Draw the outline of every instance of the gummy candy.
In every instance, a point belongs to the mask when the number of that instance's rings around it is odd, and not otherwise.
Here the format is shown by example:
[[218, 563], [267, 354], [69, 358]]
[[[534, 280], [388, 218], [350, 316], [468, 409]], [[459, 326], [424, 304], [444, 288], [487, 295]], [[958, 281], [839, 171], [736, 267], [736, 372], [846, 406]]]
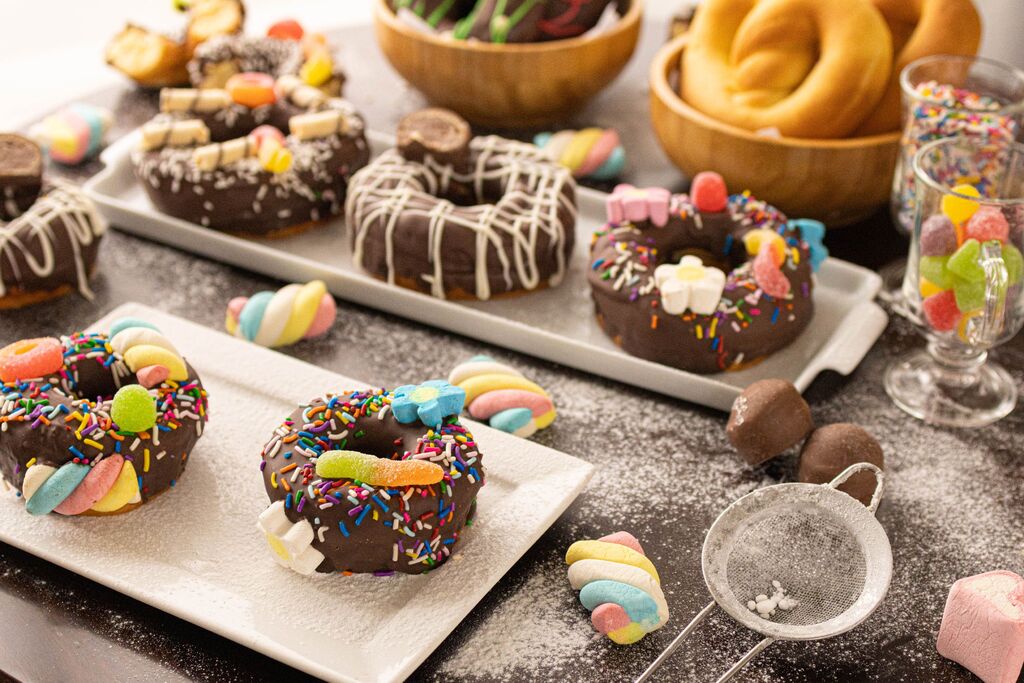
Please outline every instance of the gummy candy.
[[743, 242], [749, 255], [758, 255], [766, 245], [771, 245], [772, 257], [776, 266], [781, 267], [786, 257], [786, 244], [783, 238], [776, 232], [772, 230], [763, 228], [751, 230], [742, 236]]
[[985, 277], [985, 272], [979, 261], [981, 246], [977, 240], [970, 239], [965, 241], [957, 251], [948, 260], [946, 264], [947, 270], [962, 279], [974, 282], [983, 281]]
[[226, 83], [225, 88], [234, 102], [250, 108], [255, 108], [274, 103], [277, 98], [274, 86], [274, 78], [267, 74], [256, 72], [243, 72], [231, 76]]
[[922, 276], [919, 282], [919, 290], [922, 298], [927, 298], [944, 290], [937, 285]]
[[301, 40], [304, 34], [304, 30], [298, 22], [292, 19], [285, 19], [277, 22], [268, 28], [267, 33], [268, 37], [284, 40]]
[[690, 190], [690, 198], [698, 210], [704, 212], [717, 212], [726, 210], [728, 200], [728, 193], [723, 177], [717, 173], [709, 171], [705, 171], [697, 174], [693, 179]]
[[953, 285], [952, 275], [947, 270], [947, 263], [950, 257], [940, 256], [922, 256], [919, 262], [919, 271], [921, 276], [935, 285], [940, 289], [950, 289]]
[[961, 224], [968, 220], [978, 209], [979, 203], [965, 197], [981, 197], [978, 191], [973, 185], [962, 184], [953, 188], [954, 194], [945, 194], [940, 202], [942, 211], [954, 224]]
[[1002, 256], [1008, 275], [1009, 284], [1013, 285], [1020, 281], [1024, 270], [1024, 258], [1019, 250], [1015, 246], [1005, 243], [1002, 247]]
[[965, 237], [975, 239], [981, 242], [996, 240], [1006, 244], [1009, 236], [1009, 223], [999, 208], [987, 206], [979, 209], [968, 221], [965, 227]]
[[957, 306], [953, 290], [945, 290], [923, 300], [922, 305], [924, 314], [930, 326], [937, 331], [944, 332], [954, 329], [962, 314]]
[[443, 477], [443, 470], [439, 465], [423, 460], [391, 460], [355, 451], [338, 450], [326, 452], [317, 458], [316, 467], [317, 476], [327, 479], [354, 479], [373, 486], [395, 486], [428, 485], [438, 483]]
[[154, 397], [143, 387], [139, 385], [127, 385], [118, 390], [114, 397], [110, 415], [121, 431], [142, 432], [151, 429], [156, 423], [156, 405]]
[[956, 229], [948, 217], [937, 214], [930, 217], [922, 224], [920, 240], [920, 251], [923, 256], [947, 256], [952, 254], [957, 250], [958, 242]]
[[63, 346], [58, 339], [49, 337], [16, 341], [0, 350], [0, 381], [7, 382], [23, 379], [40, 378], [55, 372], [63, 366]]
[[312, 52], [307, 59], [301, 68], [299, 74], [303, 81], [307, 84], [314, 87], [319, 87], [329, 80], [333, 74], [333, 65], [329, 52], [325, 49], [320, 49]]
[[955, 297], [957, 308], [962, 312], [974, 311], [983, 308], [985, 301], [985, 294], [986, 286], [984, 281], [976, 282], [971, 282], [957, 277], [953, 289]]
[[754, 260], [752, 270], [757, 285], [767, 294], [776, 298], [783, 298], [789, 293], [791, 285], [790, 281], [780, 269], [773, 258], [771, 244], [765, 241]]

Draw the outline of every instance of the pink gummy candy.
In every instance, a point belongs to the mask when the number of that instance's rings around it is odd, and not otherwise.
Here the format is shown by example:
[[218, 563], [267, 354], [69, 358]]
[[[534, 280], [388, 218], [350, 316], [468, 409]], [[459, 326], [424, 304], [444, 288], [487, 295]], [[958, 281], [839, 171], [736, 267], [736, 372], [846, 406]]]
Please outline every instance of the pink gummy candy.
[[1016, 683], [1024, 665], [1024, 578], [1010, 571], [993, 571], [960, 579], [953, 584], [947, 599], [936, 647], [942, 656], [957, 662], [976, 674], [984, 683]]
[[992, 240], [997, 240], [1003, 243], [1008, 242], [1009, 232], [1009, 223], [1000, 209], [990, 206], [985, 206], [978, 209], [967, 222], [965, 229], [966, 239], [974, 238], [981, 242]]
[[944, 332], [949, 331], [955, 328], [960, 319], [961, 315], [956, 303], [956, 298], [953, 290], [945, 290], [924, 299], [922, 303], [923, 312], [930, 326], [937, 331]]
[[102, 460], [94, 465], [79, 485], [53, 511], [65, 515], [78, 515], [88, 510], [106, 495], [114, 484], [120, 473], [123, 463], [123, 457], [115, 453], [108, 455]]
[[613, 543], [627, 547], [643, 555], [645, 554], [638, 540], [630, 533], [623, 531], [619, 531], [602, 537], [597, 540], [604, 542]]
[[591, 614], [591, 620], [594, 627], [597, 631], [603, 634], [607, 634], [613, 631], [629, 626], [633, 621], [622, 607], [614, 603], [604, 603], [597, 606]]
[[168, 379], [170, 373], [168, 367], [161, 365], [152, 365], [141, 368], [136, 374], [139, 382], [143, 387], [148, 389], [161, 384]]
[[758, 286], [767, 294], [776, 298], [783, 298], [789, 293], [791, 285], [789, 280], [782, 272], [776, 264], [772, 249], [772, 243], [766, 240], [753, 262], [753, 275]]
[[696, 175], [691, 183], [690, 198], [698, 210], [704, 212], [717, 212], [724, 211], [728, 202], [728, 193], [723, 177], [717, 173], [709, 171], [704, 171]]
[[956, 230], [951, 220], [942, 214], [936, 214], [925, 220], [921, 227], [920, 248], [921, 256], [947, 256], [953, 254], [958, 249], [958, 242]]

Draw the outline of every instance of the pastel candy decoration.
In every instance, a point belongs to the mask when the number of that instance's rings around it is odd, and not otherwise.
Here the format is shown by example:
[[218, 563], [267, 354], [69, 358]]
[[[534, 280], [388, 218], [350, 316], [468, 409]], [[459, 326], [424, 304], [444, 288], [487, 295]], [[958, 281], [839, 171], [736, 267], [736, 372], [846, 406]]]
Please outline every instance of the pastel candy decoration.
[[59, 339], [49, 337], [21, 340], [0, 349], [0, 381], [10, 382], [22, 379], [41, 378], [59, 370], [63, 363], [63, 347]]
[[32, 498], [35, 493], [39, 488], [57, 469], [49, 465], [35, 464], [27, 468], [22, 485], [22, 494], [26, 501]]
[[442, 480], [444, 473], [443, 469], [435, 463], [424, 460], [392, 460], [354, 451], [339, 450], [325, 452], [316, 459], [316, 475], [324, 479], [352, 479], [374, 486], [423, 486], [435, 484]]
[[315, 536], [312, 526], [309, 521], [303, 518], [298, 522], [291, 522], [286, 515], [283, 501], [277, 501], [271, 505], [258, 516], [257, 528], [264, 534], [276, 560], [279, 564], [303, 575], [311, 575], [324, 560], [324, 554], [311, 546]]
[[748, 254], [756, 257], [766, 245], [770, 248], [773, 261], [777, 267], [781, 267], [786, 258], [787, 246], [785, 241], [780, 234], [773, 230], [762, 228], [749, 231], [743, 235], [742, 240]]
[[336, 306], [323, 281], [316, 280], [305, 284], [290, 284], [275, 292], [264, 291], [249, 297], [237, 297], [229, 302], [224, 326], [230, 334], [267, 347], [285, 346], [324, 334], [333, 324], [336, 318]]
[[443, 380], [431, 380], [418, 385], [404, 385], [396, 388], [392, 396], [391, 409], [398, 423], [411, 424], [418, 420], [428, 427], [439, 428], [444, 419], [460, 413], [466, 401], [466, 391]]
[[95, 512], [104, 513], [116, 512], [127, 505], [142, 502], [139, 490], [138, 477], [132, 462], [125, 460], [119, 473], [112, 486], [103, 497], [90, 509]]
[[477, 356], [455, 367], [450, 374], [449, 382], [465, 391], [469, 414], [475, 419], [487, 421], [494, 428], [525, 438], [550, 425], [557, 415], [553, 402], [545, 390], [527, 379], [518, 371], [487, 356]]
[[333, 63], [329, 51], [322, 46], [318, 49], [312, 49], [306, 60], [300, 69], [299, 76], [307, 85], [314, 87], [320, 87], [330, 79], [333, 75]]
[[807, 245], [813, 272], [818, 272], [822, 264], [829, 257], [829, 250], [824, 244], [824, 239], [826, 232], [825, 226], [822, 222], [810, 219], [795, 219], [788, 222], [788, 227], [798, 229], [802, 240]]
[[85, 104], [77, 103], [45, 118], [30, 129], [30, 135], [46, 152], [52, 160], [65, 165], [77, 165], [95, 156], [103, 146], [104, 138], [112, 123], [112, 115], [108, 110]]
[[255, 108], [272, 104], [276, 101], [277, 97], [274, 78], [267, 74], [256, 72], [243, 72], [230, 76], [225, 85], [225, 89], [234, 102], [246, 107]]
[[68, 461], [54, 471], [38, 486], [30, 497], [26, 495], [26, 508], [29, 513], [35, 515], [42, 515], [49, 514], [73, 492], [86, 477], [91, 468], [87, 465]]
[[758, 286], [767, 294], [776, 298], [783, 298], [788, 295], [791, 287], [790, 281], [781, 270], [775, 259], [771, 243], [765, 242], [755, 258], [752, 267], [754, 278]]
[[161, 365], [150, 365], [142, 368], [136, 372], [137, 379], [142, 386], [148, 389], [159, 385], [166, 381], [169, 377], [169, 369]]
[[570, 170], [575, 178], [602, 181], [613, 180], [621, 174], [626, 162], [626, 155], [617, 131], [613, 129], [587, 128], [580, 130], [566, 130], [553, 133], [547, 132], [535, 135], [534, 142], [549, 158]]
[[[109, 335], [111, 348], [122, 357], [131, 371], [136, 374], [145, 369], [154, 366], [163, 366], [167, 371], [166, 379], [174, 381], [185, 381], [188, 377], [188, 370], [184, 359], [170, 341], [151, 323], [135, 318], [126, 317], [115, 321], [111, 326]], [[150, 380], [152, 379], [152, 371], [148, 371]]]
[[595, 541], [579, 541], [571, 545], [566, 554], [566, 562], [569, 566], [568, 575], [572, 589], [580, 591], [580, 602], [590, 611], [593, 627], [618, 644], [633, 644], [651, 632], [660, 628], [668, 621], [669, 612], [657, 572], [635, 537], [628, 533], [620, 531]]
[[666, 225], [669, 217], [671, 201], [671, 192], [662, 188], [637, 188], [628, 184], [617, 185], [606, 201], [607, 217], [610, 222], [615, 223], [649, 221], [659, 228]]
[[77, 515], [89, 510], [104, 497], [114, 484], [122, 469], [124, 461], [121, 455], [114, 453], [105, 457], [93, 466], [78, 486], [74, 489], [70, 495], [54, 508], [54, 512], [64, 515]]
[[709, 315], [716, 311], [720, 302], [726, 279], [725, 273], [716, 268], [704, 266], [702, 260], [694, 255], [684, 255], [678, 264], [663, 264], [655, 270], [654, 277], [661, 296], [661, 305], [665, 312], [671, 315], [679, 315], [688, 310], [701, 315]]

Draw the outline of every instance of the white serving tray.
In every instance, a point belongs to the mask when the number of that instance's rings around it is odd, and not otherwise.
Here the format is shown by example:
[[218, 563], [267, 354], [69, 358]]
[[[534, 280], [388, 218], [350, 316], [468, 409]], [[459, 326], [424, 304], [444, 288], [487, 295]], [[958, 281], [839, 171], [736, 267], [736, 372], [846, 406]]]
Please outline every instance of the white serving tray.
[[[129, 154], [137, 139], [137, 131], [121, 139], [101, 154], [106, 167], [84, 185], [86, 190], [114, 226], [137, 235], [286, 281], [324, 280], [337, 297], [602, 376], [727, 411], [740, 391], [752, 382], [766, 377], [787, 378], [803, 391], [823, 369], [850, 374], [884, 330], [888, 317], [873, 300], [883, 284], [876, 273], [837, 259], [826, 260], [818, 274], [814, 293], [815, 315], [808, 329], [790, 346], [748, 370], [700, 376], [631, 356], [617, 348], [596, 323], [586, 273], [589, 263], [588, 249], [592, 232], [604, 223], [606, 194], [581, 187], [578, 192], [579, 215], [576, 246], [564, 284], [540, 292], [493, 301], [446, 301], [373, 279], [354, 265], [342, 218], [330, 222], [327, 226], [289, 238], [259, 241], [230, 236], [157, 212], [134, 177]], [[374, 155], [386, 149], [393, 141], [388, 135], [369, 134]]]
[[433, 651], [581, 492], [593, 472], [592, 464], [470, 421], [484, 456], [488, 482], [478, 496], [478, 515], [449, 562], [427, 575], [386, 577], [328, 575], [302, 576], [276, 565], [256, 524], [257, 516], [269, 503], [258, 468], [262, 443], [296, 404], [332, 390], [359, 388], [364, 384], [140, 304], [123, 304], [90, 328], [104, 331], [115, 318], [132, 315], [155, 323], [195, 366], [210, 394], [211, 419], [177, 487], [131, 513], [110, 517], [30, 517], [20, 499], [0, 485], [0, 540], [320, 678], [351, 682], [404, 680]]

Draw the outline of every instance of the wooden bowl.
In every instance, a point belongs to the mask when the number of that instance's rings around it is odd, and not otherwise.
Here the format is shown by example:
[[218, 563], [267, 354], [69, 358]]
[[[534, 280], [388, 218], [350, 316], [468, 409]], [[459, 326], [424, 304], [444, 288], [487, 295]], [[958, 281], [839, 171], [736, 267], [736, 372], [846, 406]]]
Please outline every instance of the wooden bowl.
[[535, 128], [568, 119], [611, 82], [629, 61], [638, 41], [642, 15], [642, 0], [632, 0], [626, 13], [615, 26], [596, 35], [539, 43], [495, 44], [473, 41], [457, 41], [436, 36], [406, 25], [398, 19], [386, 0], [377, 0], [374, 17], [376, 36], [382, 51], [401, 76], [423, 93], [432, 104], [453, 109], [472, 123], [495, 128]]
[[685, 34], [672, 40], [657, 53], [650, 71], [650, 99], [652, 122], [661, 146], [677, 167], [690, 177], [703, 170], [712, 170], [722, 174], [731, 193], [749, 189], [755, 196], [776, 206], [790, 216], [816, 218], [833, 227], [863, 219], [889, 201], [900, 136], [899, 132], [848, 139], [827, 139], [771, 138], [715, 120], [685, 103], [679, 95], [680, 63], [688, 38]]

